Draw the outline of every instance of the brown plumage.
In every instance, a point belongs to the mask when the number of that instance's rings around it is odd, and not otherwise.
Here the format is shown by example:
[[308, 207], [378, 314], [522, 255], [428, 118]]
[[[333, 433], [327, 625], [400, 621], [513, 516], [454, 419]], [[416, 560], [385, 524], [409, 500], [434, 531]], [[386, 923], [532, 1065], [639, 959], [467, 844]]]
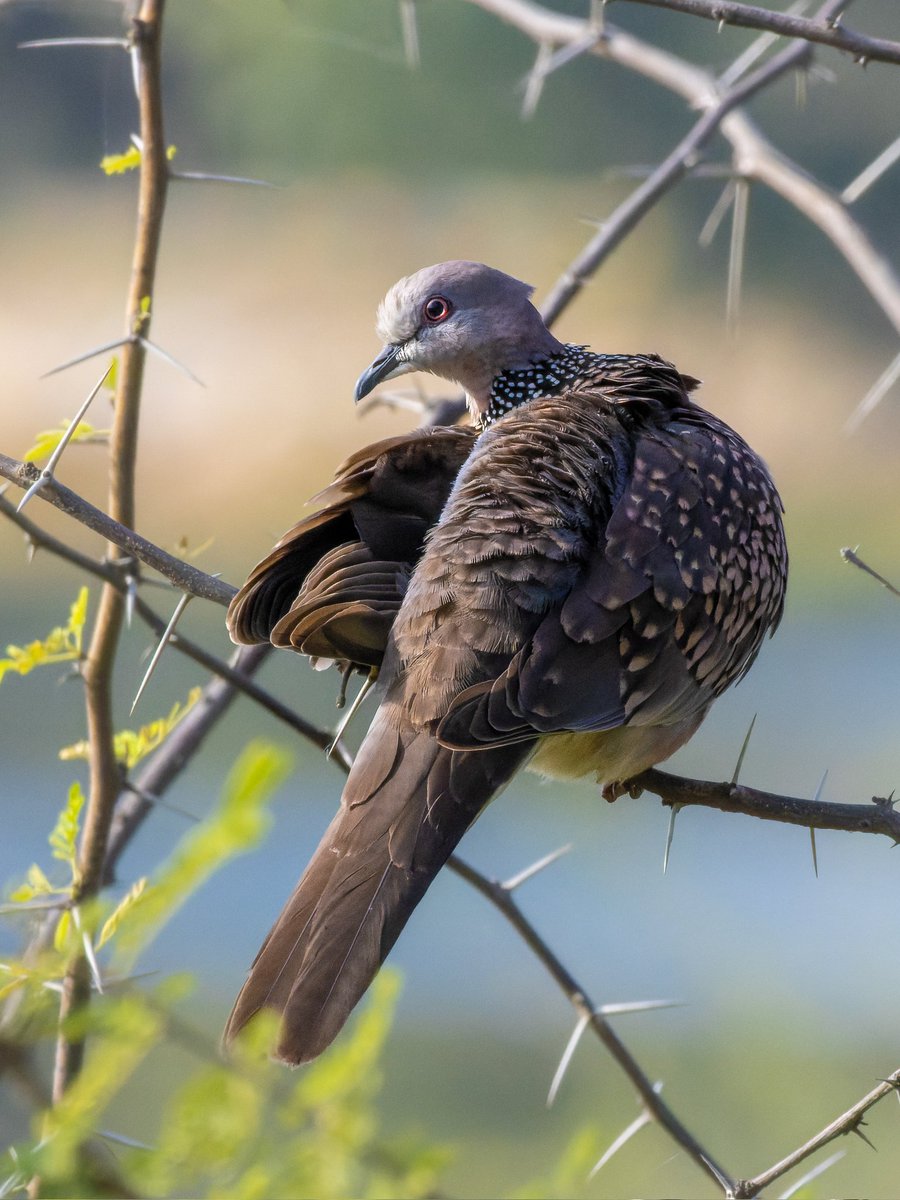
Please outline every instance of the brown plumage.
[[312, 656], [347, 663], [362, 671], [380, 667], [392, 622], [401, 604], [412, 569], [420, 554], [426, 533], [438, 518], [455, 479], [476, 438], [474, 429], [434, 428], [386, 439], [357, 452], [339, 466], [332, 484], [309, 501], [322, 506], [285, 533], [270, 553], [257, 565], [229, 607], [226, 622], [231, 638], [240, 645], [267, 642]]
[[290, 1063], [306, 1061], [327, 1047], [366, 988], [428, 885], [484, 806], [523, 764], [555, 777], [594, 774], [612, 796], [633, 776], [670, 755], [694, 733], [716, 696], [742, 676], [781, 617], [787, 566], [779, 499], [763, 463], [733, 430], [690, 400], [697, 382], [655, 356], [602, 355], [557, 342], [544, 327], [523, 284], [479, 264], [449, 262], [395, 284], [378, 314], [386, 346], [358, 384], [358, 394], [406, 370], [425, 369], [463, 383], [482, 436], [447, 429], [384, 443], [351, 459], [323, 496], [327, 507], [293, 529], [253, 574], [232, 605], [228, 625], [237, 641], [262, 639], [380, 670], [378, 709], [345, 787], [340, 810], [257, 957], [227, 1026], [229, 1038], [263, 1005], [283, 1013], [277, 1054]]

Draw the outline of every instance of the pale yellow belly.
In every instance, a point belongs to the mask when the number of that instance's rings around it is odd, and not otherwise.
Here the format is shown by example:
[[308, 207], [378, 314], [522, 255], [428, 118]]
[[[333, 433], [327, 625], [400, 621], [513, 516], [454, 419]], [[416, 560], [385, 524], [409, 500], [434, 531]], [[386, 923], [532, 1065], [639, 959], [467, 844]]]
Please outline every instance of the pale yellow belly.
[[675, 725], [643, 726], [631, 725], [594, 733], [554, 733], [543, 737], [528, 764], [529, 769], [550, 778], [571, 779], [593, 774], [598, 782], [606, 784], [628, 780], [669, 757], [693, 735], [705, 713]]

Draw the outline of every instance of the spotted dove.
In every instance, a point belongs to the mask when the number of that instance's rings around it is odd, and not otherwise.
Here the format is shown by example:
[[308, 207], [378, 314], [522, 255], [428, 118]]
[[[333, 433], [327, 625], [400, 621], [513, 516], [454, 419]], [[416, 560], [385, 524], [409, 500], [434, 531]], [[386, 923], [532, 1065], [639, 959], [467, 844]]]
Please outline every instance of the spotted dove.
[[690, 399], [697, 382], [655, 355], [607, 355], [556, 340], [530, 302], [530, 287], [482, 264], [455, 260], [422, 270], [394, 285], [380, 306], [377, 325], [385, 347], [357, 383], [357, 400], [383, 380], [420, 369], [460, 384], [466, 392], [475, 428], [423, 431], [377, 444], [350, 459], [319, 499], [324, 507], [291, 530], [252, 574], [231, 605], [228, 628], [238, 643], [266, 640], [367, 671], [379, 667], [377, 711], [348, 778], [339, 811], [258, 954], [229, 1019], [228, 1040], [263, 1006], [282, 1013], [276, 1055], [290, 1064], [311, 1060], [329, 1045], [368, 986], [424, 892], [482, 809], [523, 765], [552, 777], [595, 776], [612, 798], [637, 774], [671, 755], [694, 734], [717, 695], [742, 677], [781, 618], [787, 569], [780, 500], [765, 465], [736, 432]]

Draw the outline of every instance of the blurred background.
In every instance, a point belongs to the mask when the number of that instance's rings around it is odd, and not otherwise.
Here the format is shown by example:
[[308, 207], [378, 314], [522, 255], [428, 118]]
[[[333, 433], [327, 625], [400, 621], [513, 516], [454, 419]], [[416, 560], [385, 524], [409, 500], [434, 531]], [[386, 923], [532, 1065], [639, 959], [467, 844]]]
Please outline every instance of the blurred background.
[[[177, 146], [176, 168], [267, 178], [276, 189], [181, 182], [170, 189], [152, 337], [204, 382], [202, 387], [151, 357], [144, 396], [138, 508], [140, 532], [168, 549], [208, 542], [197, 564], [237, 584], [353, 449], [416, 423], [409, 411], [354, 411], [352, 385], [378, 348], [372, 326], [377, 300], [398, 276], [450, 256], [483, 260], [535, 284], [539, 301], [591, 233], [636, 184], [626, 170], [656, 164], [695, 118], [669, 93], [593, 57], [553, 74], [531, 121], [519, 116], [533, 45], [486, 13], [456, 0], [418, 4], [421, 67], [408, 68], [394, 0], [174, 3], [168, 6], [165, 51], [167, 140]], [[652, 796], [605, 805], [595, 787], [518, 780], [467, 836], [461, 853], [484, 872], [505, 878], [564, 842], [574, 849], [520, 894], [526, 912], [598, 1003], [674, 997], [684, 1007], [620, 1019], [620, 1032], [686, 1122], [733, 1173], [751, 1175], [799, 1144], [899, 1065], [900, 911], [896, 859], [874, 838], [819, 834], [817, 879], [806, 831], [692, 809], [679, 816], [667, 875], [661, 873], [668, 814]], [[899, 603], [838, 555], [847, 544], [897, 583], [900, 398], [897, 387], [855, 434], [845, 421], [897, 352], [895, 333], [827, 241], [777, 198], [753, 188], [738, 335], [725, 333], [726, 228], [707, 250], [697, 243], [722, 179], [684, 181], [636, 230], [558, 323], [559, 337], [607, 351], [656, 351], [705, 381], [700, 400], [741, 431], [769, 462], [785, 502], [793, 572], [784, 622], [747, 679], [722, 700], [672, 770], [728, 779], [751, 717], [758, 714], [742, 780], [778, 792], [811, 797], [827, 769], [823, 798], [863, 803], [900, 785]], [[136, 122], [127, 57], [109, 48], [16, 49], [26, 39], [122, 32], [117, 4], [0, 4], [0, 355], [0, 450], [20, 458], [40, 431], [71, 417], [99, 373], [96, 361], [41, 379], [55, 365], [120, 335], [131, 253], [136, 177], [104, 178], [99, 159], [125, 150]], [[471, 889], [444, 871], [391, 956], [405, 984], [385, 1063], [384, 1124], [390, 1133], [414, 1129], [455, 1149], [447, 1192], [464, 1197], [507, 1194], [549, 1174], [573, 1134], [587, 1125], [604, 1146], [638, 1113], [628, 1083], [587, 1039], [551, 1112], [544, 1098], [574, 1017], [527, 949]], [[257, 732], [292, 747], [296, 770], [276, 802], [274, 833], [260, 850], [230, 865], [193, 898], [147, 955], [147, 970], [193, 970], [199, 984], [186, 1014], [216, 1037], [245, 970], [336, 806], [342, 781], [314, 750], [241, 700], [169, 799], [201, 816], [210, 806], [241, 743]], [[900, 71], [875, 62], [863, 70], [824, 48], [800, 105], [789, 77], [751, 103], [751, 112], [777, 146], [838, 192], [898, 135]], [[3, 684], [0, 882], [15, 884], [31, 861], [48, 862], [46, 838], [78, 767], [56, 761], [56, 749], [84, 736], [80, 688], [58, 668]], [[20, 533], [0, 523], [0, 639], [21, 644], [64, 622], [82, 579], [43, 552], [28, 564]], [[627, 1146], [588, 1186], [590, 1196], [714, 1194], [696, 1170], [652, 1127]], [[615, 23], [700, 65], [724, 70], [754, 35], [646, 8], [613, 5]], [[866, 1131], [882, 1153], [855, 1142], [816, 1194], [896, 1194], [896, 1109], [881, 1106]], [[170, 653], [130, 722], [127, 715], [149, 640], [136, 626], [121, 652], [121, 726], [163, 715], [202, 676]], [[284, 654], [266, 666], [264, 683], [313, 719], [332, 725], [337, 681]], [[879, 249], [895, 256], [900, 224], [900, 171], [895, 167], [853, 208]], [[148, 1065], [117, 1117], [123, 1132], [148, 1138], [148, 1099], [163, 1094], [182, 1064], [175, 1050]], [[183, 818], [160, 811], [135, 841], [122, 867], [123, 882], [150, 871], [185, 831]], [[88, 445], [67, 451], [60, 478], [101, 507], [105, 504], [105, 449]], [[856, 28], [900, 39], [896, 0], [859, 0], [851, 12]], [[229, 649], [219, 609], [193, 603], [182, 628], [223, 657]], [[30, 516], [95, 555], [101, 544], [34, 500]], [[13, 1098], [0, 1098], [0, 1123], [19, 1137], [27, 1125]], [[0, 949], [12, 953], [23, 929], [5, 921]], [[553, 0], [555, 10], [581, 14], [586, 4]], [[727, 164], [727, 144], [717, 141], [709, 158]], [[107, 425], [101, 396], [88, 419]]]

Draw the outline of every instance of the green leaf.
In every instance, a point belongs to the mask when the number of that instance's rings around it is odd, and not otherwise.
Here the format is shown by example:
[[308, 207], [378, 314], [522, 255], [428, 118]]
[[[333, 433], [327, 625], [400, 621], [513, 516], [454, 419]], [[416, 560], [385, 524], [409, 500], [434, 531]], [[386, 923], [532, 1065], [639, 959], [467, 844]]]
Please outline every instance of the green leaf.
[[147, 884], [147, 877], [142, 877], [134, 883], [129, 891], [119, 903], [105, 922], [96, 943], [96, 949], [100, 948], [115, 935], [121, 922], [133, 908], [145, 891]]
[[12, 892], [10, 898], [15, 903], [25, 903], [47, 896], [57, 895], [64, 896], [69, 894], [69, 887], [61, 888], [54, 887], [49, 880], [39, 865], [35, 863], [29, 867], [25, 882]]
[[[93, 1133], [98, 1116], [128, 1080], [140, 1062], [157, 1041], [161, 1032], [162, 1018], [137, 996], [132, 995], [115, 1001], [107, 1001], [99, 1012], [88, 1014], [92, 1023], [101, 1027], [92, 1037], [91, 1050], [82, 1069], [57, 1105], [45, 1113], [38, 1159], [47, 1194], [66, 1194], [47, 1186], [48, 1180], [70, 1177], [77, 1169], [78, 1156], [85, 1140]], [[85, 1034], [83, 1029], [71, 1029], [69, 1034]]]
[[80, 826], [79, 819], [85, 800], [80, 784], [76, 781], [71, 785], [66, 805], [60, 813], [57, 822], [48, 839], [54, 857], [70, 864], [74, 872], [77, 850], [77, 840]]
[[112, 355], [110, 366], [103, 380], [103, 386], [111, 392], [115, 393], [117, 385], [119, 366], [119, 355]]
[[254, 741], [246, 747], [230, 772], [219, 806], [203, 823], [186, 834], [154, 881], [131, 906], [130, 919], [120, 931], [116, 944], [129, 962], [209, 876], [231, 858], [252, 848], [261, 839], [269, 824], [267, 806], [274, 790], [288, 772], [290, 760], [286, 753], [263, 741]]
[[[202, 688], [196, 687], [190, 691], [184, 704], [177, 702], [166, 716], [148, 723], [136, 731], [124, 730], [114, 734], [114, 750], [117, 760], [130, 770], [160, 746], [196, 704], [202, 695]], [[90, 750], [89, 741], [83, 740], [59, 750], [59, 758], [64, 761], [89, 758]]]
[[69, 622], [65, 627], [57, 627], [42, 641], [35, 641], [23, 647], [11, 644], [6, 647], [8, 657], [0, 659], [0, 683], [9, 670], [25, 676], [37, 666], [74, 660], [81, 657], [83, 631], [86, 619], [89, 589], [83, 586], [71, 608]]
[[[122, 174], [139, 167], [142, 160], [141, 152], [136, 146], [132, 145], [124, 153], [115, 155], [106, 155], [99, 164], [101, 168], [107, 176]], [[170, 145], [166, 151], [166, 157], [170, 162], [175, 156], [178, 148], [174, 145]]]
[[[56, 449], [69, 427], [69, 422], [64, 420], [57, 428], [40, 431], [36, 436], [36, 441], [23, 456], [23, 462], [37, 462], [49, 458]], [[80, 421], [69, 439], [73, 443], [108, 443], [111, 431], [107, 429], [98, 429], [84, 421]]]
[[27, 873], [27, 880], [34, 896], [49, 895], [54, 894], [57, 889], [55, 889], [41, 868], [36, 864], [32, 864]]
[[139, 167], [141, 162], [141, 154], [137, 147], [132, 145], [122, 154], [104, 156], [100, 163], [100, 167], [108, 176], [122, 174]]
[[68, 940], [71, 928], [71, 911], [65, 908], [60, 914], [54, 933], [53, 945], [56, 950], [61, 954], [64, 950]]

